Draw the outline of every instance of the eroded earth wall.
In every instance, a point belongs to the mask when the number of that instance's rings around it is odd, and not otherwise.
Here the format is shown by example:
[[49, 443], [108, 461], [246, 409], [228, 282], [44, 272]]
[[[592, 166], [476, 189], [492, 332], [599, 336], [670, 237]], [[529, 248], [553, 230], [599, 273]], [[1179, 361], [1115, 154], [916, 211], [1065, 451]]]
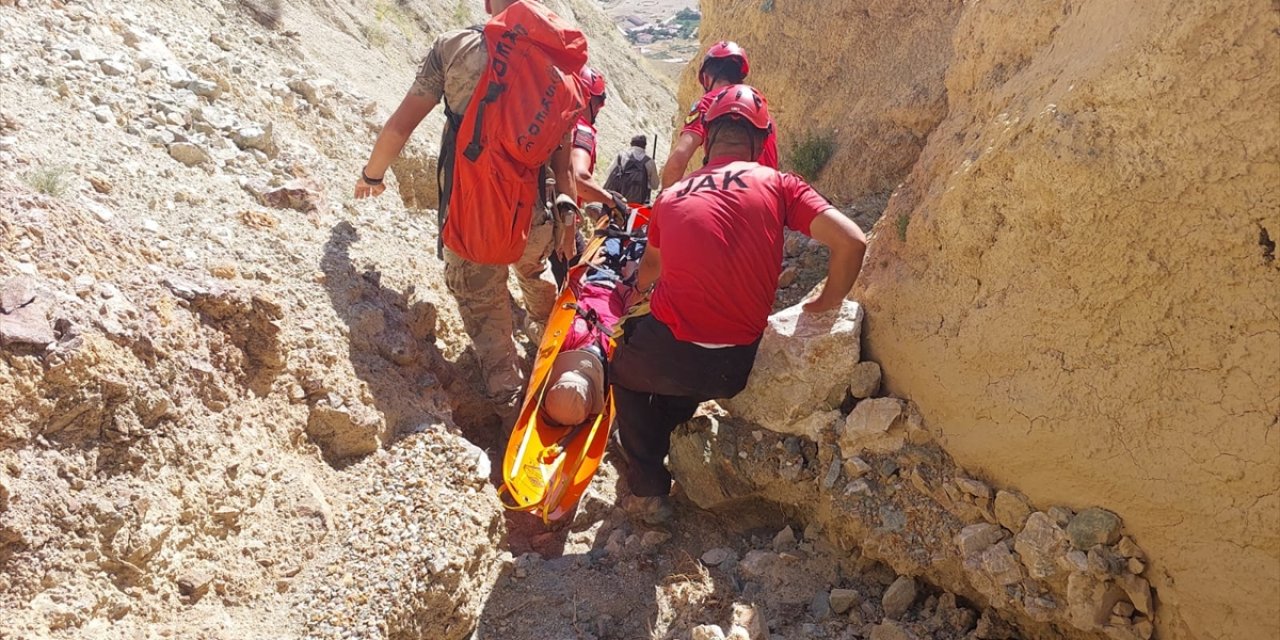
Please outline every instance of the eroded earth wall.
[[[1280, 235], [1279, 20], [1275, 3], [1266, 1], [1140, 2], [990, 0], [965, 4], [953, 39], [954, 57], [946, 73], [947, 113], [878, 225], [857, 296], [866, 306], [868, 355], [883, 365], [889, 390], [915, 402], [957, 462], [997, 483], [1020, 488], [1036, 502], [1113, 508], [1150, 556], [1159, 638], [1268, 638], [1280, 636], [1280, 315], [1280, 268], [1273, 244]], [[826, 36], [777, 44], [789, 57], [814, 57], [834, 41]]]
[[[784, 169], [792, 166], [793, 147], [811, 137], [832, 143], [834, 152], [815, 183], [830, 198], [848, 202], [892, 190], [910, 170], [931, 130], [947, 114], [943, 76], [951, 54], [951, 34], [961, 9], [955, 2], [860, 0], [832, 3], [743, 0], [707, 0], [700, 3], [704, 14], [700, 38], [704, 46], [722, 39], [735, 40], [746, 48], [752, 64], [748, 82], [765, 92], [778, 125], [779, 151]], [[679, 95], [680, 123], [702, 92], [696, 81], [697, 59], [684, 74]], [[696, 154], [693, 165], [700, 164], [702, 154]]]

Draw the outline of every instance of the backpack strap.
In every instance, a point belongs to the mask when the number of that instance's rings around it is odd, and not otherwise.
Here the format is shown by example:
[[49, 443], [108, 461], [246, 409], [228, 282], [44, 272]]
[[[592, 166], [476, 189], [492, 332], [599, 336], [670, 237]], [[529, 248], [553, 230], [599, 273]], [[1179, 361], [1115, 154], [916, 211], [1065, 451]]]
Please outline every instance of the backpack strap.
[[[452, 193], [453, 172], [456, 155], [456, 136], [461, 127], [463, 115], [453, 110], [449, 104], [447, 96], [442, 96], [446, 125], [437, 159], [437, 189], [439, 202], [437, 212], [437, 258], [443, 260], [444, 237], [444, 226], [448, 213], [448, 206]], [[484, 25], [471, 25], [466, 29], [480, 34], [483, 40]]]
[[491, 83], [486, 87], [486, 92], [478, 106], [474, 123], [472, 138], [464, 152], [464, 156], [470, 161], [475, 162], [484, 149], [480, 142], [486, 108], [495, 101], [507, 88], [505, 84]]
[[[470, 161], [475, 162], [484, 147], [478, 143], [483, 127], [484, 115], [486, 107], [497, 99], [506, 89], [506, 85], [489, 83], [486, 93], [477, 109], [472, 138], [464, 154]], [[483, 40], [484, 25], [473, 25], [467, 28], [481, 34]], [[458, 116], [457, 125], [460, 129], [462, 117]]]

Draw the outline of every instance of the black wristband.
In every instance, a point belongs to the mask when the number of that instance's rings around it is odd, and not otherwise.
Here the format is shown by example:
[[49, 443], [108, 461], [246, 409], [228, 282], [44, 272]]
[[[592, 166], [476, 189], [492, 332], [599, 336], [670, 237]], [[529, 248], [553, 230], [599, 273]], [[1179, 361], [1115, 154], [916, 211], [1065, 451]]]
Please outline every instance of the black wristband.
[[363, 167], [361, 171], [361, 176], [363, 181], [371, 186], [377, 186], [383, 184], [383, 178], [374, 179], [369, 177], [366, 172], [367, 167]]

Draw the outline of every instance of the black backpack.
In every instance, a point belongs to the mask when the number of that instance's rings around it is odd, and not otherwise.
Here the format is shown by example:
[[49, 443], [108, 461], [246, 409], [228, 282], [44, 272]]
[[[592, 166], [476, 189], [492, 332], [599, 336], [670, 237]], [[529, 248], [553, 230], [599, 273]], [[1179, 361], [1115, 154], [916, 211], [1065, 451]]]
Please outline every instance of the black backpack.
[[618, 164], [608, 178], [605, 185], [605, 189], [619, 192], [628, 202], [640, 204], [648, 204], [650, 195], [648, 170], [646, 166], [648, 158], [644, 156], [638, 159], [627, 153], [627, 160]]

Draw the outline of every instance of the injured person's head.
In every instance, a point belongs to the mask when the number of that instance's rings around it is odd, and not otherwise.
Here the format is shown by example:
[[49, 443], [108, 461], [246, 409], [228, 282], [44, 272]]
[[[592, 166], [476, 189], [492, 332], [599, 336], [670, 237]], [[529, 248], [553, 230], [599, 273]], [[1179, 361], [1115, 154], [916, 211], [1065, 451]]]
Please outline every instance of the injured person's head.
[[580, 424], [604, 409], [604, 366], [599, 357], [587, 350], [573, 350], [560, 353], [556, 358], [549, 375], [543, 405], [548, 418], [559, 425], [572, 426]]

